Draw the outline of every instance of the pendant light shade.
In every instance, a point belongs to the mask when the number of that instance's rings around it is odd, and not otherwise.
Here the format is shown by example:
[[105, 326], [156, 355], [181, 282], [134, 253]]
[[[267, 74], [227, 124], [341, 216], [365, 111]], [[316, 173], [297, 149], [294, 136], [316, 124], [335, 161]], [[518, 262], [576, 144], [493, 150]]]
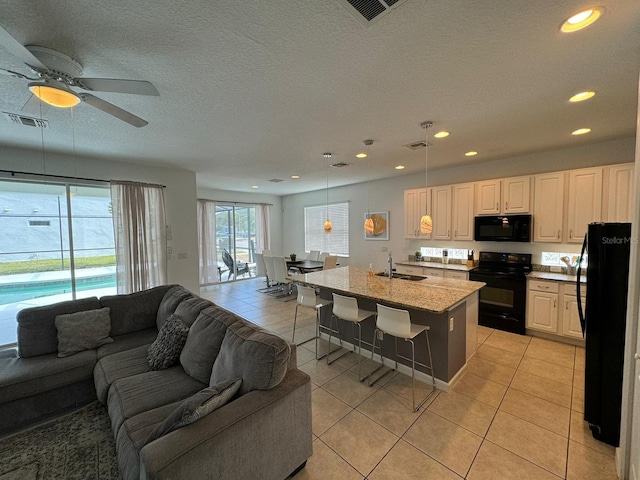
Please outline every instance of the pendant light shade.
[[370, 213], [370, 162], [369, 147], [373, 144], [373, 140], [365, 140], [364, 143], [367, 148], [367, 170], [368, 174], [367, 197], [367, 205], [368, 209], [366, 217], [364, 223], [364, 233], [370, 235], [374, 233], [374, 221]]
[[[425, 214], [422, 216], [420, 224], [420, 232], [423, 234], [428, 234], [432, 233], [433, 227], [433, 222], [431, 217], [427, 209], [429, 205], [425, 204]], [[429, 146], [428, 141], [428, 128], [432, 127], [432, 122], [428, 121], [421, 124], [421, 125], [425, 130], [425, 188], [428, 188], [427, 176], [428, 174], [428, 150]]]
[[374, 230], [374, 223], [373, 219], [369, 216], [370, 217], [367, 217], [364, 223], [364, 229], [365, 233], [369, 235], [373, 234]]
[[332, 223], [329, 218], [324, 222], [324, 231], [326, 234], [330, 234], [332, 231]]

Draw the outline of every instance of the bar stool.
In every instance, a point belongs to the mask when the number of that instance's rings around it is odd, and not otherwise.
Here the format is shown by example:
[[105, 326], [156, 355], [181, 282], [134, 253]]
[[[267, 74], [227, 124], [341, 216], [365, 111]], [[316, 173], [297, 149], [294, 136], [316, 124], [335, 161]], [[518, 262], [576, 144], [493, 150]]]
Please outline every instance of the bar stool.
[[295, 334], [298, 309], [300, 306], [314, 309], [316, 314], [316, 332], [315, 336], [295, 345], [299, 346], [315, 339], [315, 349], [316, 361], [325, 356], [318, 357], [319, 322], [320, 318], [319, 313], [321, 308], [325, 306], [331, 305], [331, 302], [320, 298], [316, 295], [315, 289], [312, 287], [297, 285], [297, 303], [295, 311], [293, 330], [292, 339], [292, 343], [295, 343]]
[[338, 323], [338, 318], [352, 323], [354, 334], [354, 339], [353, 352], [355, 352], [355, 325], [358, 325], [358, 353], [359, 357], [358, 364], [358, 377], [361, 382], [367, 377], [361, 377], [361, 363], [362, 359], [361, 352], [362, 339], [361, 324], [364, 320], [372, 316], [376, 317], [376, 312], [359, 309], [357, 299], [353, 297], [349, 297], [333, 293], [333, 305], [332, 314], [329, 326], [329, 341], [327, 359], [327, 364], [329, 365], [346, 354], [351, 353], [351, 351], [347, 351], [330, 361], [330, 354], [338, 350], [331, 351], [331, 338], [334, 331], [331, 327], [331, 320], [335, 319], [335, 332], [337, 333], [340, 343], [340, 348], [342, 348], [342, 340], [340, 334]]
[[[412, 397], [413, 411], [417, 411], [435, 391], [435, 379], [433, 371], [433, 365], [428, 333], [431, 327], [424, 325], [411, 324], [410, 313], [406, 310], [393, 308], [377, 304], [377, 312], [376, 329], [374, 333], [374, 339], [371, 359], [373, 360], [378, 332], [381, 332], [395, 337], [395, 342], [396, 372], [398, 367], [398, 358], [402, 358], [406, 360], [411, 360], [412, 374]], [[420, 364], [429, 369], [431, 373], [433, 383], [431, 392], [423, 399], [417, 407], [415, 403], [415, 349], [414, 338], [418, 336], [421, 332], [425, 332], [429, 361], [429, 365]], [[410, 342], [412, 346], [412, 359], [404, 357], [398, 355], [397, 342], [398, 337]], [[381, 365], [369, 373], [369, 386], [373, 386], [372, 376], [375, 372], [384, 366], [384, 358], [382, 354], [381, 344], [379, 348], [382, 361]], [[388, 372], [386, 372], [375, 380], [378, 380]]]

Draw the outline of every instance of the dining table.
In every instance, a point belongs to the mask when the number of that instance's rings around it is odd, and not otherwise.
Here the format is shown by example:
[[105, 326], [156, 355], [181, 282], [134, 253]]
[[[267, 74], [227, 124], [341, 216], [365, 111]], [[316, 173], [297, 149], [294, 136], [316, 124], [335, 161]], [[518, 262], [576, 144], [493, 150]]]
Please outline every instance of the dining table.
[[288, 260], [286, 261], [288, 269], [296, 269], [302, 273], [308, 273], [316, 271], [322, 270], [324, 266], [324, 261], [318, 261], [305, 259], [303, 260], [294, 260], [296, 261]]

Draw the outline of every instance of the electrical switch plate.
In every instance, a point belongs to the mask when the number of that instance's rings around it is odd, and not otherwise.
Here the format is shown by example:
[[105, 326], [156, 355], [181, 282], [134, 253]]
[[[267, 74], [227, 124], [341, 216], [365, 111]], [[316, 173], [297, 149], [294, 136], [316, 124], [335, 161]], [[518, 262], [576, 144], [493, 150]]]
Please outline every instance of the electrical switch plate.
[[453, 332], [454, 328], [454, 319], [452, 316], [449, 320], [449, 328], [450, 332]]

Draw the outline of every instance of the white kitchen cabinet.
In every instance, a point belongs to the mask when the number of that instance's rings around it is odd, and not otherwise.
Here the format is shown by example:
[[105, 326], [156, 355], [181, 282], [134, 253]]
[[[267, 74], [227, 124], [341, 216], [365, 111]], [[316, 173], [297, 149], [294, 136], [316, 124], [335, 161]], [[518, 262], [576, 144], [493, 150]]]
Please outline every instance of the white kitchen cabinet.
[[515, 214], [530, 213], [531, 177], [527, 176], [521, 177], [512, 177], [499, 180], [492, 180], [475, 183], [476, 199], [476, 215]]
[[[576, 338], [582, 340], [583, 336], [581, 326], [578, 310], [578, 304], [576, 294], [576, 287], [572, 284], [562, 284], [562, 296], [561, 301], [563, 306], [561, 323], [562, 325], [561, 332], [564, 336]], [[586, 306], [586, 285], [581, 290], [581, 297], [583, 309]]]
[[430, 237], [435, 240], [451, 240], [452, 204], [452, 186], [439, 186], [431, 188], [432, 194], [431, 193], [432, 209], [433, 231]]
[[425, 208], [430, 212], [431, 206], [430, 197], [431, 189], [423, 188], [404, 190], [404, 210], [405, 238], [422, 238], [429, 239], [432, 234], [422, 234], [420, 231], [420, 225], [421, 219], [425, 212]]
[[534, 197], [533, 220], [534, 227], [533, 242], [540, 242], [561, 243], [563, 236], [563, 213], [565, 182], [565, 172], [553, 172], [555, 173], [543, 174], [534, 176]]
[[467, 183], [465, 184], [458, 184], [453, 186], [453, 240], [473, 240], [474, 214], [474, 183]]
[[555, 282], [551, 282], [539, 280], [530, 280], [528, 289], [526, 327], [532, 329], [554, 334], [558, 333], [558, 321], [559, 285]]
[[588, 168], [586, 169], [573, 170], [569, 172], [568, 204], [567, 227], [567, 236], [566, 238], [568, 243], [582, 243], [589, 223], [602, 221], [602, 178], [603, 172], [602, 168]]
[[444, 276], [445, 278], [449, 278], [461, 280], [468, 280], [468, 272], [457, 270], [446, 270], [445, 268], [444, 272]]
[[444, 269], [438, 268], [428, 267], [424, 267], [423, 270], [423, 275], [427, 276], [438, 277], [444, 277]]
[[396, 265], [396, 272], [401, 274], [418, 275], [424, 275], [423, 271], [423, 267], [417, 266], [400, 265]]
[[603, 220], [609, 222], [631, 222], [633, 209], [634, 164], [622, 164], [605, 167], [604, 172], [603, 203]]

